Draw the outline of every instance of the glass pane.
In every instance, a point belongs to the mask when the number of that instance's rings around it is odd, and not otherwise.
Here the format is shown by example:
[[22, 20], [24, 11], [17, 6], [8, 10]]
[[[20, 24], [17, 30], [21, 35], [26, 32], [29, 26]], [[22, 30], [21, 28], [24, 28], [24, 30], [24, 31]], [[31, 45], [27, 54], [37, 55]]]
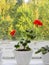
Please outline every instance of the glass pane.
[[[35, 32], [34, 35], [36, 35], [35, 41], [36, 40], [49, 40], [49, 0], [0, 0], [1, 4], [0, 2], [0, 39], [7, 39], [14, 40], [19, 39], [23, 38], [21, 37], [26, 38], [26, 34], [25, 30], [28, 30], [26, 29], [30, 30], [31, 29]], [[15, 36], [12, 38], [12, 36], [10, 34], [11, 30], [16, 30]], [[33, 23], [33, 22], [37, 21], [35, 22], [39, 21], [37, 22], [42, 22], [40, 23]]]

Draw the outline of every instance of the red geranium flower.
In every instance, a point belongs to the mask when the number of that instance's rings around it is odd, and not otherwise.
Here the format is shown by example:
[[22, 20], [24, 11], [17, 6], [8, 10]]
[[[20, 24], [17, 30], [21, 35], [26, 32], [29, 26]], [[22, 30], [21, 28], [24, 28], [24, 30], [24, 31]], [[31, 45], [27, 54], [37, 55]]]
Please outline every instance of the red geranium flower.
[[14, 36], [16, 32], [16, 30], [12, 30], [10, 33], [11, 36]]
[[38, 26], [42, 26], [44, 24], [39, 20], [35, 20], [33, 23]]

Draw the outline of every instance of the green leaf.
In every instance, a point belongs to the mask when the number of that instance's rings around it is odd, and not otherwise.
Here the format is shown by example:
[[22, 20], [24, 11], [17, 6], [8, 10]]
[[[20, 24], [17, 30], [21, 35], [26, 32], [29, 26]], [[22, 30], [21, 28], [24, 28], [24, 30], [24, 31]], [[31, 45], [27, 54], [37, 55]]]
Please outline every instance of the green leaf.
[[21, 46], [18, 44], [13, 47], [18, 48]]
[[41, 52], [41, 49], [39, 49], [39, 50], [34, 53], [37, 54]]
[[28, 45], [26, 48], [28, 51], [31, 50], [31, 49]]
[[26, 43], [30, 43], [31, 41], [30, 40], [26, 40]]
[[25, 42], [22, 44], [25, 48], [27, 45], [27, 43]]
[[42, 55], [43, 54], [49, 53], [46, 51], [42, 51]]
[[20, 43], [23, 44], [23, 41], [21, 39]]

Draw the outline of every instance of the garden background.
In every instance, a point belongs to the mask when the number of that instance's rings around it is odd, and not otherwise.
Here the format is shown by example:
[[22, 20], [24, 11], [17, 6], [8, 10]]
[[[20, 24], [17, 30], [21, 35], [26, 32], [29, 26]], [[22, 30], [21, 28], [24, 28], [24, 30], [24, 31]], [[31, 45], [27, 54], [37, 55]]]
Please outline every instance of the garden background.
[[[23, 38], [21, 37], [26, 38], [26, 29], [31, 30], [29, 29], [33, 30], [33, 35], [36, 35], [36, 38], [33, 40], [49, 40], [49, 0], [28, 0], [28, 2], [26, 2], [23, 0], [0, 0], [0, 39], [8, 39], [12, 40], [12, 38], [10, 34], [11, 29], [12, 30], [16, 30], [16, 33], [14, 39], [17, 40]], [[38, 26], [40, 27], [36, 27], [33, 23], [35, 19], [36, 21], [36, 19], [40, 20], [43, 24], [43, 25], [42, 27]]]

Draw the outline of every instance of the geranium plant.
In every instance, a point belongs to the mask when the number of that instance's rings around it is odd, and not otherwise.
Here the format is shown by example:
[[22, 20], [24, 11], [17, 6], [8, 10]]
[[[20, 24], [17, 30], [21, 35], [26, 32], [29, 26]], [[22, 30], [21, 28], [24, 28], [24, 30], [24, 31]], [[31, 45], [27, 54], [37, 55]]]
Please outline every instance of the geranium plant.
[[25, 39], [21, 39], [17, 44], [16, 46], [15, 44], [15, 48], [19, 51], [27, 51], [31, 50], [31, 49], [28, 44], [32, 41], [30, 40], [33, 39], [37, 36], [35, 35], [33, 35], [33, 31], [31, 30], [26, 30], [26, 32], [27, 38]]
[[[16, 50], [21, 51], [19, 50], [23, 51], [27, 51], [31, 50], [31, 49], [28, 44], [32, 41], [31, 40], [35, 39], [36, 38], [36, 34], [32, 29], [28, 29], [27, 31], [26, 29], [26, 38], [21, 37], [23, 38], [16, 44], [18, 45], [15, 45]], [[41, 21], [40, 20], [36, 20], [32, 23], [35, 24], [37, 26], [42, 26], [43, 25]], [[13, 39], [15, 36], [16, 30], [12, 30], [10, 33], [10, 34], [12, 37]]]

